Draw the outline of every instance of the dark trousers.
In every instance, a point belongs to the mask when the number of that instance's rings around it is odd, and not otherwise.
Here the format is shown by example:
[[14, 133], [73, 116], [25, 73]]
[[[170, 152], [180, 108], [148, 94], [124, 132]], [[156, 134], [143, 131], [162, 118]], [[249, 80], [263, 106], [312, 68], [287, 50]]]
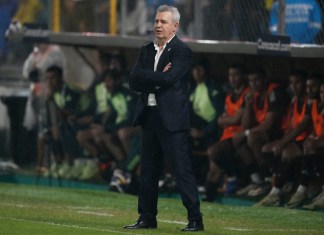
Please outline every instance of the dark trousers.
[[148, 220], [155, 220], [157, 213], [158, 189], [158, 183], [161, 170], [163, 163], [163, 156], [165, 156], [176, 178], [178, 189], [182, 199], [183, 204], [186, 208], [188, 213], [188, 221], [195, 220], [202, 221], [202, 216], [200, 212], [200, 205], [196, 182], [195, 178], [192, 171], [191, 162], [189, 155], [188, 131], [170, 132], [164, 128], [158, 115], [156, 108], [152, 107], [147, 107], [144, 114], [143, 119], [141, 145], [141, 166], [140, 189], [138, 201], [138, 211], [142, 218]]

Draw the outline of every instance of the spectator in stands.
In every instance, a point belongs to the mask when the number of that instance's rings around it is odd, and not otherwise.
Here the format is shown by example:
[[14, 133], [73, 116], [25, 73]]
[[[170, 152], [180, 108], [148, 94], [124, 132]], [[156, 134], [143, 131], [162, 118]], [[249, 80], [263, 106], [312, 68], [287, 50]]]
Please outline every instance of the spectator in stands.
[[[323, 117], [324, 85], [322, 76], [319, 74], [313, 74], [308, 81], [308, 89], [313, 95], [317, 94], [317, 99], [314, 99], [311, 106], [311, 114], [313, 125], [313, 133], [308, 137], [304, 143], [304, 154], [302, 160], [302, 164], [301, 175], [299, 183], [300, 183], [295, 193], [290, 200], [286, 205], [289, 208], [295, 208], [297, 207], [307, 200], [307, 187], [310, 183], [310, 179], [313, 178], [318, 179], [321, 186], [323, 185], [324, 175], [324, 165], [323, 150], [324, 144], [323, 133], [324, 121]], [[315, 207], [317, 206], [323, 208], [324, 204], [323, 198], [321, 199], [319, 198], [314, 201], [312, 205]]]
[[4, 63], [6, 60], [8, 53], [8, 48], [7, 43], [5, 40], [5, 34], [16, 11], [18, 7], [18, 5], [17, 0], [1, 0], [0, 3], [0, 13], [1, 17], [0, 24], [0, 64]]
[[208, 0], [204, 2], [202, 9], [203, 15], [203, 39], [222, 40], [230, 40], [232, 35], [231, 12], [231, 6], [232, 0], [220, 0], [216, 1]]
[[109, 10], [110, 2], [109, 2], [105, 0], [98, 0], [96, 1], [95, 2], [95, 9], [94, 13], [97, 20], [96, 19], [95, 32], [105, 33], [109, 33]]
[[67, 0], [63, 0], [63, 4], [61, 19], [61, 27], [62, 31], [69, 32], [85, 32], [90, 31], [90, 33], [93, 29], [94, 24], [93, 19], [94, 19], [92, 10], [90, 9], [93, 9], [92, 3], [93, 5], [93, 1], [85, 1]]
[[257, 164], [251, 176], [251, 184], [236, 193], [240, 195], [245, 194], [252, 196], [257, 196], [266, 193], [268, 186], [264, 188], [265, 179], [271, 176], [269, 162], [262, 156], [262, 146], [267, 143], [282, 136], [282, 129], [281, 125], [275, 127], [276, 124], [281, 123], [283, 113], [286, 107], [285, 96], [281, 88], [278, 84], [272, 83], [268, 80], [265, 71], [262, 67], [257, 67], [249, 72], [248, 78], [251, 91], [246, 97], [244, 112], [242, 120], [242, 125], [245, 131], [234, 136], [233, 142], [236, 149], [242, 145], [247, 144], [252, 152]]
[[[207, 147], [219, 138], [220, 132], [217, 122], [217, 120], [223, 111], [224, 94], [222, 90], [209, 75], [209, 63], [206, 59], [202, 59], [193, 65], [191, 86], [189, 91], [190, 95], [189, 97], [190, 103], [191, 118], [190, 141], [192, 153], [193, 154], [206, 151]], [[201, 159], [195, 158], [193, 162], [197, 159], [197, 163], [193, 163], [193, 170], [195, 173], [199, 184], [203, 184], [205, 181], [205, 172]]]
[[255, 41], [262, 34], [267, 32], [267, 24], [265, 4], [264, 1], [254, 0], [247, 0], [243, 1], [237, 0], [220, 0], [216, 1], [208, 0], [203, 8], [204, 16], [203, 20], [204, 24], [204, 39], [227, 40], [236, 40], [238, 39], [242, 41]]
[[[48, 28], [47, 22], [46, 21], [46, 25], [39, 25], [39, 18], [40, 14], [44, 9], [41, 1], [39, 0], [19, 0], [19, 7], [14, 17], [14, 21], [18, 22], [22, 25], [33, 24], [34, 26], [38, 24], [40, 29], [41, 28]], [[32, 43], [27, 41], [27, 42], [22, 43], [18, 41], [14, 40], [13, 39], [10, 43], [11, 52], [9, 57], [11, 61], [20, 62], [26, 58], [33, 47]]]
[[323, 18], [324, 14], [323, 16], [324, 12], [324, 0], [318, 0], [318, 3], [320, 7], [322, 14], [322, 24], [321, 24], [322, 26], [320, 32], [317, 34], [316, 41], [317, 44], [323, 44], [324, 42], [324, 31], [323, 27], [324, 23], [324, 16]]
[[237, 0], [228, 0], [232, 2], [231, 10], [231, 14], [233, 18], [232, 23], [236, 27], [238, 35], [239, 40], [244, 41], [250, 41], [254, 42], [263, 34], [268, 33], [267, 26], [267, 14], [265, 6], [265, 2], [261, 0], [243, 0], [245, 1]]
[[243, 130], [241, 126], [241, 121], [243, 114], [243, 104], [245, 96], [249, 91], [249, 89], [245, 83], [245, 69], [243, 65], [239, 64], [233, 64], [228, 70], [228, 78], [233, 90], [231, 93], [226, 96], [225, 103], [225, 111], [217, 120], [219, 126], [223, 129], [223, 133], [219, 141], [215, 142], [209, 147], [207, 151], [209, 159], [210, 159], [208, 176], [206, 184], [206, 194], [205, 201], [214, 201], [216, 197], [218, 186], [219, 188], [223, 170], [227, 176], [228, 186], [233, 185], [232, 189], [228, 188], [228, 193], [230, 193], [229, 191], [235, 190], [236, 177], [235, 172], [235, 162], [234, 157], [235, 153], [232, 141], [232, 137]]
[[[310, 89], [314, 86], [315, 90], [318, 84], [310, 79], [307, 80], [307, 72], [303, 70], [294, 70], [290, 75], [289, 79], [290, 81], [290, 89], [294, 95], [289, 110], [289, 120], [291, 120], [290, 126], [286, 131], [284, 136], [280, 139], [265, 145], [262, 150], [265, 158], [273, 159], [273, 185], [269, 194], [259, 202], [255, 206], [279, 206], [281, 201], [281, 190], [287, 179], [293, 175], [293, 164], [296, 159], [301, 157], [303, 151], [302, 146], [304, 141], [310, 133], [311, 129], [311, 114], [310, 112], [312, 103], [312, 99], [314, 99], [317, 92], [312, 93], [314, 89]], [[306, 79], [307, 81], [309, 93], [306, 96]]]
[[[296, 43], [315, 43], [315, 39], [322, 26], [322, 16], [321, 10], [316, 0], [286, 0], [285, 13], [285, 34], [291, 36], [291, 42]], [[271, 34], [278, 35], [278, 23], [279, 25], [278, 16], [278, 6], [279, 4], [277, 0], [273, 5], [270, 17], [270, 22], [269, 26]]]
[[43, 9], [43, 6], [40, 0], [19, 0], [19, 7], [17, 12], [14, 17], [14, 19], [23, 24], [28, 23], [36, 23], [38, 19], [40, 13]]
[[121, 26], [124, 27], [124, 32], [128, 35], [146, 35], [148, 30], [152, 30], [152, 26], [147, 23], [148, 15], [148, 8], [146, 4], [146, 0], [140, 0], [136, 1], [128, 0], [127, 19], [126, 17], [125, 24]]
[[49, 13], [50, 11], [50, 1], [48, 0], [40, 0], [42, 6], [42, 10], [40, 11], [38, 15], [38, 19], [37, 21], [38, 23], [48, 25], [48, 23], [50, 19], [50, 17], [51, 17]]
[[178, 8], [181, 15], [182, 21], [183, 22], [180, 27], [179, 32], [181, 36], [182, 37], [186, 37], [193, 38], [193, 34], [194, 28], [193, 30], [194, 20], [194, 1], [192, 0], [187, 0], [185, 1], [174, 1], [174, 5]]

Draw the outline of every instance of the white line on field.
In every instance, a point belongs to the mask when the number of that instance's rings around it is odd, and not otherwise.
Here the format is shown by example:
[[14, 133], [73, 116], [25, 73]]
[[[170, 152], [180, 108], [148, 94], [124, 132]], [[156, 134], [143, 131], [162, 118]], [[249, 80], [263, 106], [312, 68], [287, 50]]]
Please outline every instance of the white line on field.
[[320, 232], [320, 230], [316, 230], [302, 229], [261, 229], [255, 228], [257, 229], [244, 228], [226, 227], [224, 227], [225, 230], [240, 231], [245, 232], [249, 231], [248, 232], [254, 231], [254, 232], [258, 231], [263, 232], [303, 232], [307, 233], [312, 232]]
[[105, 213], [92, 212], [90, 211], [77, 211], [78, 213], [83, 214], [88, 214], [100, 216], [107, 216], [111, 217], [115, 215], [111, 214]]
[[17, 221], [34, 223], [37, 224], [43, 224], [55, 226], [62, 227], [73, 228], [87, 230], [101, 231], [106, 232], [118, 234], [137, 234], [139, 233], [123, 232], [114, 230], [106, 229], [95, 228], [82, 226], [74, 225], [69, 225], [61, 224], [53, 222], [38, 221], [22, 219], [14, 218], [8, 218], [0, 217], [0, 219]]
[[97, 210], [101, 209], [102, 210], [107, 208], [101, 207], [97, 207], [83, 206], [69, 206], [66, 208], [74, 209], [78, 209], [83, 210], [92, 209], [96, 210], [99, 209]]
[[187, 223], [186, 222], [178, 221], [164, 220], [157, 220], [160, 222], [168, 223], [177, 224], [186, 225]]
[[7, 206], [23, 207], [30, 207], [32, 206], [19, 204], [7, 203], [0, 203], [0, 205]]

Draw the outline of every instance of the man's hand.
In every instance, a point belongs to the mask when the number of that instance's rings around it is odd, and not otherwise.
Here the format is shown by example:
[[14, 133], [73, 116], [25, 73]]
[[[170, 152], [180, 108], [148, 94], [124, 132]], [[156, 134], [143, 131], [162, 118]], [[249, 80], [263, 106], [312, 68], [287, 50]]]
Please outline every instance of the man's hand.
[[164, 67], [163, 72], [167, 72], [171, 67], [171, 63], [170, 62]]

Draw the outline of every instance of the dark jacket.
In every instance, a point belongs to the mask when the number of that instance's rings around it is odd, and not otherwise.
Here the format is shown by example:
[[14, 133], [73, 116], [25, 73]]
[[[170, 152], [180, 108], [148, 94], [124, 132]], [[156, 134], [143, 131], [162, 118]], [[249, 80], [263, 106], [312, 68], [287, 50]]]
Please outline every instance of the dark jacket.
[[[188, 94], [188, 78], [192, 61], [192, 50], [175, 36], [166, 46], [161, 56], [157, 67], [157, 71], [154, 71], [154, 62], [156, 51], [153, 42], [151, 42], [142, 47], [136, 65], [131, 73], [129, 82], [130, 88], [140, 93], [135, 112], [133, 125], [141, 125], [142, 123], [141, 115], [144, 109], [147, 106], [148, 94], [154, 92], [156, 100], [158, 113], [164, 126], [170, 131], [177, 131], [189, 129], [190, 125], [189, 103]], [[172, 65], [170, 69], [166, 72], [162, 72], [164, 68], [170, 61]]]

